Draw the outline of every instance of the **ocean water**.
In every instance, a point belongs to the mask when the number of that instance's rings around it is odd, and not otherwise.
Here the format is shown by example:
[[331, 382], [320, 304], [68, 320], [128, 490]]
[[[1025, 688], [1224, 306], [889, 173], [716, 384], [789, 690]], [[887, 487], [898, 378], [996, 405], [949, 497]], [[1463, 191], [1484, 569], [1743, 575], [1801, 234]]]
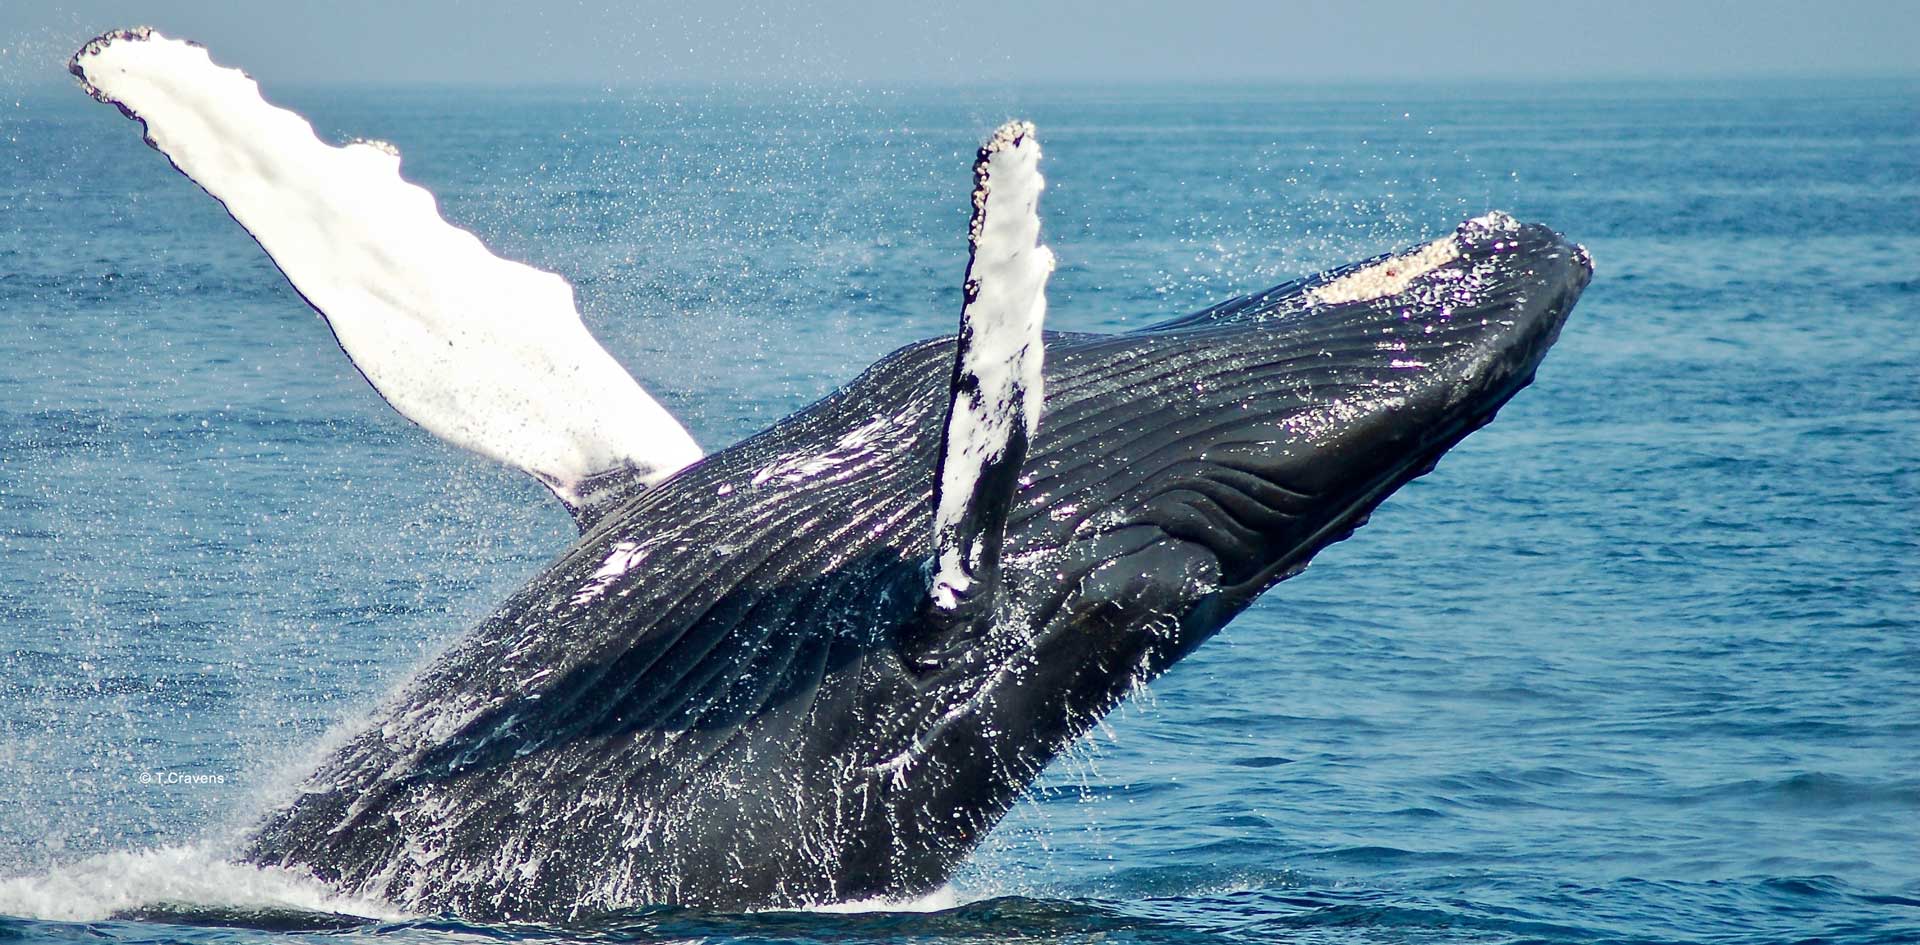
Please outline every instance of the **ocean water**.
[[298, 774], [329, 736], [566, 547], [573, 529], [541, 487], [438, 443], [384, 407], [253, 243], [115, 112], [67, 89], [0, 103], [0, 941], [237, 942], [319, 941], [1920, 942], [1920, 89], [1911, 81], [1750, 84], [1288, 88], [639, 90], [269, 89], [331, 136], [389, 139], [448, 214], [501, 251], [568, 276], [591, 329], [711, 449], [740, 439], [842, 384], [882, 353], [957, 323], [971, 148], [1006, 116], [1037, 120], [1047, 152], [1046, 237], [1060, 259], [1048, 317], [1059, 329], [1120, 330], [1427, 237], [1493, 207], [1548, 223], [1591, 247], [1599, 272], [1533, 387], [1303, 575], [1280, 586], [1060, 761], [933, 901], [849, 911], [725, 915], [658, 906], [570, 928], [490, 927], [343, 900], [299, 878], [226, 863], [233, 837]]

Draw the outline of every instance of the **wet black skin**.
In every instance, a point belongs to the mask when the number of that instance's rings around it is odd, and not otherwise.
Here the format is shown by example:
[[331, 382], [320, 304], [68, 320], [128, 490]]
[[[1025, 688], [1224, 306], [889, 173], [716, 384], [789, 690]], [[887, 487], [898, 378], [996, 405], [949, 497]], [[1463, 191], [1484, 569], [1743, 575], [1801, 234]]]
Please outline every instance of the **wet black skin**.
[[1134, 334], [1048, 336], [1045, 410], [1007, 510], [1000, 585], [985, 615], [946, 617], [925, 606], [932, 489], [953, 366], [952, 338], [919, 343], [887, 357], [839, 392], [628, 501], [393, 698], [252, 834], [248, 855], [413, 907], [479, 918], [552, 920], [648, 902], [739, 909], [920, 894], [940, 885], [1042, 768], [1134, 687], [1161, 673], [1325, 546], [1347, 536], [1388, 493], [1421, 474], [1528, 382], [1591, 274], [1585, 254], [1548, 229], [1462, 226], [1465, 256], [1384, 300], [1314, 305], [1307, 292], [1346, 270], [1302, 280]]

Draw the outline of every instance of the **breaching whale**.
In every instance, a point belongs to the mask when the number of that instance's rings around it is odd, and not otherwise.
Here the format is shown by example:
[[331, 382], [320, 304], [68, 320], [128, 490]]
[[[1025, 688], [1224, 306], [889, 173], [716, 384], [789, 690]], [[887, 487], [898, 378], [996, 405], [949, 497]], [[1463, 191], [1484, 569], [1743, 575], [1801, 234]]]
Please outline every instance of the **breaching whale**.
[[840, 390], [748, 440], [708, 456], [584, 331], [564, 280], [495, 256], [440, 218], [430, 195], [401, 179], [392, 149], [364, 143], [334, 148], [199, 47], [138, 29], [89, 42], [70, 64], [90, 93], [145, 123], [148, 142], [228, 208], [329, 324], [355, 365], [395, 408], [436, 434], [530, 472], [572, 509], [583, 534], [559, 559], [381, 705], [248, 835], [243, 855], [417, 910], [486, 919], [553, 920], [651, 902], [752, 909], [915, 895], [940, 885], [1046, 764], [1133, 689], [1167, 669], [1481, 425], [1531, 379], [1593, 271], [1587, 254], [1549, 229], [1493, 212], [1419, 246], [1271, 288], [1124, 335], [1042, 332], [1050, 252], [1039, 242], [1040, 148], [1031, 125], [1003, 126], [978, 152], [960, 333], [893, 352]]

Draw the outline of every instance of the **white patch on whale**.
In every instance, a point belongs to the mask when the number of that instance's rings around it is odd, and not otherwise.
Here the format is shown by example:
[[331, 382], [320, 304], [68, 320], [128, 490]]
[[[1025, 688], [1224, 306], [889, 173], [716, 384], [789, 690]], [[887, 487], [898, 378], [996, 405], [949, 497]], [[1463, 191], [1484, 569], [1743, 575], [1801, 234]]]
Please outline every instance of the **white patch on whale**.
[[395, 409], [442, 439], [528, 472], [576, 511], [618, 499], [625, 492], [604, 488], [608, 475], [653, 484], [702, 456], [691, 436], [596, 342], [579, 319], [571, 286], [560, 276], [494, 255], [476, 236], [445, 221], [430, 192], [401, 178], [398, 150], [386, 142], [360, 141], [339, 148], [322, 142], [304, 117], [264, 101], [257, 84], [243, 72], [213, 63], [204, 47], [141, 29], [103, 35], [75, 54], [70, 67], [96, 99], [116, 105], [146, 126], [146, 141], [221, 203], [271, 257], [295, 288], [323, 316], [354, 365]]
[[1411, 251], [1359, 270], [1315, 288], [1308, 294], [1313, 301], [1324, 304], [1370, 301], [1402, 293], [1418, 278], [1459, 258], [1462, 253], [1458, 241], [1451, 234]]
[[971, 570], [978, 550], [957, 538], [984, 467], [1003, 456], [1017, 419], [1029, 438], [1037, 431], [1043, 400], [1045, 285], [1054, 267], [1053, 253], [1039, 242], [1038, 201], [1046, 183], [1038, 168], [1041, 152], [1032, 123], [1016, 120], [1000, 127], [982, 148], [976, 165], [970, 240], [972, 252], [966, 277], [967, 300], [963, 309], [959, 372], [978, 382], [974, 396], [955, 394], [947, 420], [946, 450], [940, 470], [939, 501], [934, 518], [936, 557], [930, 592], [936, 606], [952, 610], [972, 585]]
[[[1463, 257], [1467, 251], [1461, 240], [1469, 235], [1478, 238], [1519, 231], [1519, 222], [1506, 212], [1496, 210], [1464, 222], [1455, 233], [1315, 287], [1308, 292], [1309, 299], [1322, 305], [1372, 301], [1405, 293], [1417, 280]], [[1502, 248], [1502, 243], [1496, 239], [1492, 246], [1497, 253]]]
[[623, 575], [645, 557], [645, 550], [635, 541], [619, 541], [612, 547], [602, 564], [581, 588], [572, 597], [570, 602], [575, 606], [583, 606], [598, 598]]

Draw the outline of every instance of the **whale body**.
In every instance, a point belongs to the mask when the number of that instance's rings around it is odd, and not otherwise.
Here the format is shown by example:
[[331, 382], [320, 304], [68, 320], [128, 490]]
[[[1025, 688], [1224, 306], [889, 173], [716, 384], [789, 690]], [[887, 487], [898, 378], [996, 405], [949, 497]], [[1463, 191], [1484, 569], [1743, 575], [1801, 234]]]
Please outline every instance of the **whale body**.
[[1167, 668], [1438, 458], [1528, 382], [1590, 274], [1583, 254], [1543, 227], [1467, 224], [1457, 236], [1465, 251], [1439, 278], [1452, 311], [1400, 297], [1324, 305], [1310, 297], [1340, 272], [1290, 284], [1132, 335], [1050, 334], [1045, 415], [1007, 515], [1001, 600], [992, 621], [942, 624], [919, 603], [952, 339], [923, 342], [890, 355], [845, 388], [753, 438], [696, 464], [619, 510], [416, 679], [253, 836], [250, 858], [306, 868], [347, 888], [464, 915], [543, 919], [649, 901], [744, 909], [918, 894], [939, 886], [1045, 765], [1131, 690]]
[[[396, 226], [364, 225], [325, 194], [293, 202], [273, 162], [328, 162], [416, 203], [386, 151], [325, 146], [196, 48], [136, 30], [96, 39], [72, 64], [91, 92], [147, 124], [149, 141], [229, 208], [329, 323], [349, 355], [389, 401], [428, 429], [539, 476], [574, 513], [584, 533], [559, 559], [376, 709], [248, 834], [243, 855], [412, 909], [486, 920], [556, 920], [653, 902], [739, 910], [914, 896], [939, 887], [1056, 754], [1326, 546], [1349, 536], [1392, 491], [1421, 474], [1527, 385], [1593, 272], [1587, 253], [1547, 228], [1493, 212], [1425, 244], [1241, 297], [1131, 334], [1041, 333], [1050, 252], [1037, 242], [1038, 152], [1030, 125], [1007, 125], [979, 152], [961, 332], [899, 349], [836, 392], [738, 445], [704, 456], [624, 374], [607, 379], [654, 434], [637, 440], [572, 415], [594, 399], [577, 378], [603, 370], [600, 351], [540, 275], [446, 232], [429, 202]], [[450, 296], [484, 308], [503, 293], [409, 282], [402, 230], [444, 243], [466, 279], [519, 288], [566, 337], [502, 367], [509, 394], [467, 383], [471, 370], [437, 352], [484, 330], [445, 316]], [[570, 408], [529, 444], [513, 431], [552, 419], [555, 398]]]

